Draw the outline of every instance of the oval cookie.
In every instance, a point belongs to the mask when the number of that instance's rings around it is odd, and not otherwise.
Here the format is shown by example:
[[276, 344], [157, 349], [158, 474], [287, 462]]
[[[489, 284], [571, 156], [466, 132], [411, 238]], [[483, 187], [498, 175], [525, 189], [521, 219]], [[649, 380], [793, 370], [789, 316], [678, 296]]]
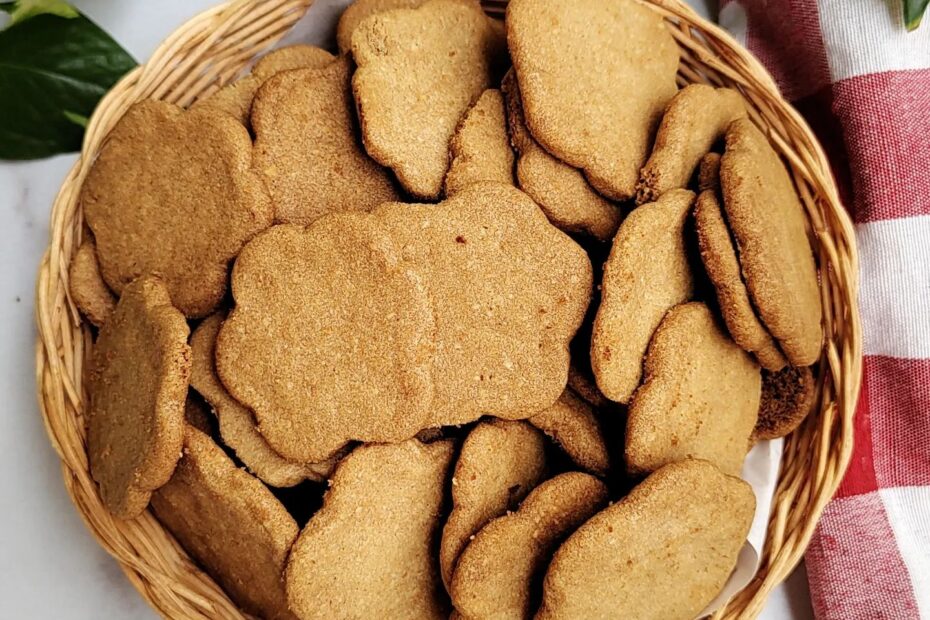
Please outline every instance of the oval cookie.
[[593, 476], [577, 472], [569, 472], [557, 476], [539, 485], [526, 499], [517, 511], [493, 520], [480, 530], [464, 551], [456, 568], [450, 588], [453, 604], [461, 617], [471, 619], [522, 620], [530, 618], [535, 604], [534, 598], [551, 555], [557, 546], [571, 533], [607, 503], [607, 487]]
[[727, 221], [735, 239], [742, 272], [753, 303], [763, 323], [778, 343], [792, 365], [808, 366], [819, 358], [822, 341], [821, 319], [822, 309], [816, 268], [807, 234], [806, 216], [787, 169], [760, 130], [749, 119], [740, 119], [731, 124], [726, 135], [726, 148], [721, 161], [720, 176]]
[[432, 402], [433, 310], [420, 278], [402, 262], [389, 237], [378, 228], [375, 218], [362, 212], [327, 215], [305, 229], [292, 225], [277, 225], [248, 244], [237, 259], [232, 279], [235, 306], [219, 332], [216, 347], [216, 365], [219, 376], [234, 398], [255, 413], [262, 434], [275, 451], [290, 460], [313, 463], [325, 460], [348, 441], [397, 441], [407, 438], [429, 425], [425, 419]]
[[434, 540], [438, 531], [447, 469], [453, 454], [453, 442], [440, 441], [425, 445], [413, 439], [399, 444], [362, 446], [351, 453], [337, 468], [321, 509], [310, 519], [294, 545], [286, 568], [285, 581], [289, 605], [301, 620], [341, 618], [392, 618], [443, 619], [449, 617], [434, 551]]
[[444, 583], [449, 586], [455, 564], [470, 538], [490, 520], [516, 507], [539, 482], [546, 469], [545, 444], [542, 434], [523, 422], [500, 420], [491, 420], [478, 424], [468, 435], [462, 446], [455, 468], [452, 481], [452, 510], [443, 528], [439, 551], [440, 565]]
[[95, 245], [92, 239], [87, 238], [80, 246], [71, 261], [69, 269], [69, 291], [74, 302], [78, 308], [94, 326], [101, 327], [115, 308], [117, 301], [112, 292], [106, 285], [100, 272]]
[[669, 311], [652, 338], [646, 358], [643, 384], [636, 391], [629, 405], [625, 446], [628, 471], [635, 473], [647, 473], [667, 464], [689, 458], [707, 459], [726, 473], [738, 474], [750, 445], [750, 437], [756, 423], [761, 387], [760, 369], [756, 362], [721, 330], [709, 309], [703, 303], [693, 302], [677, 306]]
[[736, 564], [738, 554], [746, 539], [755, 509], [755, 498], [751, 487], [740, 479], [724, 474], [706, 461], [689, 460], [667, 466], [654, 473], [623, 499], [600, 512], [579, 528], [557, 551], [548, 569], [543, 585], [543, 603], [536, 620], [552, 620], [564, 618], [635, 618], [639, 620], [692, 620], [721, 590]]
[[507, 134], [503, 99], [500, 91], [496, 89], [487, 89], [466, 113], [457, 128], [450, 145], [451, 162], [445, 181], [446, 195], [451, 195], [469, 185], [483, 181], [506, 183], [513, 183], [513, 171], [514, 157]]
[[226, 292], [228, 263], [237, 255], [245, 242], [271, 224], [272, 206], [261, 179], [252, 171], [252, 142], [245, 128], [227, 115], [201, 111], [185, 111], [167, 102], [147, 100], [134, 104], [111, 131], [82, 188], [81, 201], [87, 221], [94, 234], [102, 274], [109, 287], [119, 294], [137, 276], [154, 273], [164, 280], [173, 303], [187, 318], [206, 316], [219, 304]]
[[630, 213], [617, 232], [604, 271], [601, 288], [602, 298], [593, 327], [591, 345], [591, 363], [598, 387], [606, 397], [616, 402], [627, 403], [640, 381], [642, 373], [642, 360], [653, 333], [667, 311], [672, 307], [689, 299], [693, 291], [693, 279], [686, 248], [684, 227], [694, 199], [694, 193], [684, 190], [673, 190], [663, 195], [657, 202], [639, 207]]
[[297, 524], [284, 507], [261, 482], [240, 468], [206, 435], [189, 425], [186, 431], [183, 455], [171, 480], [153, 495], [152, 506], [158, 519], [223, 588], [244, 611], [274, 620], [294, 620], [295, 616], [288, 609], [282, 579], [286, 557], [298, 533]]
[[816, 393], [816, 384], [810, 367], [794, 367], [788, 366], [777, 372], [762, 371], [761, 399], [758, 418], [753, 435], [755, 441], [768, 440], [786, 436], [797, 429], [811, 411]]
[[102, 502], [113, 515], [125, 519], [136, 517], [147, 507], [152, 492], [168, 481], [180, 456], [184, 430], [184, 415], [191, 361], [187, 341], [189, 330], [184, 317], [172, 305], [164, 283], [154, 277], [141, 277], [126, 287], [115, 309], [101, 330], [94, 347], [88, 381], [89, 400], [87, 429], [88, 453], [91, 476], [98, 483]]
[[527, 419], [529, 423], [546, 433], [569, 457], [579, 468], [599, 476], [605, 476], [609, 470], [610, 462], [607, 444], [600, 424], [593, 408], [579, 397], [571, 389], [566, 389], [553, 406]]

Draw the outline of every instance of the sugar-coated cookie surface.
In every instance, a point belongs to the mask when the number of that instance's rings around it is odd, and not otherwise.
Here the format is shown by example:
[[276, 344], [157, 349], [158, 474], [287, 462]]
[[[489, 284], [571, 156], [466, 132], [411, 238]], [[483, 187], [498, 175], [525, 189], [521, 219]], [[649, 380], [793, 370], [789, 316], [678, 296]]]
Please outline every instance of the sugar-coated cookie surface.
[[596, 189], [608, 198], [622, 200], [633, 196], [640, 169], [648, 155], [654, 131], [668, 102], [677, 90], [675, 79], [679, 61], [678, 47], [658, 14], [633, 0], [613, 0], [609, 2], [589, 2], [557, 0], [513, 0], [507, 5], [506, 24], [508, 45], [523, 99], [523, 107], [530, 132], [552, 155], [576, 168], [581, 168]]
[[738, 345], [755, 355], [762, 366], [770, 370], [778, 370], [784, 367], [787, 361], [769, 332], [757, 317], [741, 274], [738, 258], [716, 191], [706, 190], [698, 196], [694, 212], [695, 225], [698, 237], [701, 258], [708, 276], [714, 286], [721, 313], [731, 336]]
[[184, 411], [190, 371], [190, 349], [187, 343], [189, 330], [182, 314], [172, 306], [165, 286], [158, 278], [142, 277], [125, 287], [119, 303], [101, 330], [94, 347], [88, 379], [89, 402], [87, 428], [88, 453], [91, 476], [98, 483], [102, 502], [113, 515], [126, 519], [138, 516], [147, 506], [152, 492], [168, 481], [180, 456], [184, 430]]
[[573, 240], [549, 224], [541, 210], [526, 194], [508, 185], [492, 183], [474, 184], [438, 205], [390, 203], [373, 212], [399, 252], [421, 278], [432, 301], [436, 328], [436, 349], [431, 363], [435, 398], [429, 414], [429, 427], [465, 423], [487, 414], [509, 419], [527, 418], [552, 404], [565, 388], [569, 359], [568, 345], [583, 320], [592, 290], [592, 268], [587, 254]]
[[723, 587], [736, 563], [738, 554], [746, 539], [755, 509], [755, 499], [751, 486], [738, 478], [724, 474], [706, 461], [689, 460], [667, 466], [654, 473], [623, 499], [600, 512], [579, 528], [557, 551], [549, 567], [544, 581], [542, 606], [536, 618], [540, 620], [635, 618], [639, 620], [693, 620]]
[[713, 190], [719, 192], [720, 186], [719, 173], [721, 157], [720, 153], [710, 152], [700, 159], [697, 178], [699, 192], [703, 192], [707, 190]]
[[433, 312], [423, 281], [400, 259], [399, 250], [370, 214], [353, 212], [325, 216], [306, 228], [290, 225], [275, 226], [249, 243], [237, 258], [231, 281], [235, 306], [217, 336], [216, 365], [219, 376], [234, 398], [255, 413], [261, 433], [276, 452], [294, 461], [315, 462], [326, 460], [348, 441], [397, 441], [410, 437], [428, 425], [426, 418], [432, 404]]
[[783, 437], [796, 430], [812, 409], [816, 392], [816, 384], [810, 367], [794, 367], [788, 366], [777, 372], [762, 371], [762, 392], [758, 418], [753, 435], [754, 441], [759, 441]]
[[259, 431], [252, 412], [238, 402], [226, 391], [215, 371], [214, 356], [216, 338], [225, 317], [225, 313], [217, 313], [203, 320], [191, 335], [192, 365], [190, 384], [214, 409], [223, 443], [233, 450], [240, 461], [257, 477], [269, 485], [276, 487], [287, 487], [295, 485], [306, 479], [318, 481], [325, 479], [333, 470], [336, 460], [331, 458], [319, 463], [303, 463], [286, 459], [273, 450]]
[[746, 110], [741, 96], [734, 90], [726, 88], [716, 88], [703, 84], [690, 84], [677, 93], [668, 104], [658, 129], [651, 155], [641, 171], [637, 189], [637, 202], [642, 203], [653, 201], [668, 190], [686, 187], [701, 159], [710, 149], [714, 143], [721, 139], [732, 121], [746, 116]]
[[579, 468], [595, 475], [605, 476], [611, 466], [607, 444], [601, 425], [593, 408], [570, 389], [566, 389], [555, 404], [530, 418], [526, 421], [544, 432], [560, 447]]
[[91, 238], [86, 238], [79, 247], [72, 259], [69, 268], [69, 291], [75, 304], [91, 323], [97, 327], [101, 327], [115, 308], [117, 300], [103, 279], [100, 273], [95, 244]]
[[589, 185], [581, 171], [555, 158], [539, 145], [526, 128], [519, 88], [513, 71], [508, 71], [501, 86], [506, 102], [508, 124], [511, 143], [518, 154], [516, 176], [519, 187], [537, 202], [554, 225], [565, 231], [587, 233], [600, 240], [606, 240], [613, 237], [622, 219], [622, 213], [618, 207], [596, 193]]
[[381, 203], [399, 199], [388, 171], [367, 156], [356, 136], [355, 115], [350, 86], [351, 70], [349, 58], [342, 57], [321, 68], [298, 69], [273, 76], [258, 90], [252, 109], [252, 126], [255, 133], [254, 157], [256, 170], [261, 174], [272, 197], [276, 222], [308, 224], [328, 213], [358, 210], [367, 211]]
[[274, 620], [292, 620], [296, 617], [288, 609], [282, 579], [286, 558], [298, 531], [297, 524], [284, 507], [261, 482], [237, 466], [208, 436], [189, 425], [186, 430], [183, 455], [171, 480], [152, 497], [152, 506], [158, 519], [223, 588], [244, 611]]
[[523, 421], [490, 420], [477, 424], [463, 443], [454, 470], [452, 482], [452, 509], [442, 531], [439, 553], [443, 582], [449, 586], [454, 568], [462, 551], [477, 532], [489, 521], [517, 507], [544, 476], [546, 468], [545, 442], [541, 433]]
[[666, 193], [656, 202], [641, 206], [630, 213], [617, 232], [604, 271], [601, 289], [602, 297], [593, 326], [591, 346], [591, 363], [598, 387], [608, 399], [626, 404], [640, 382], [643, 358], [653, 333], [667, 311], [673, 306], [688, 300], [693, 293], [693, 279], [686, 248], [685, 227], [695, 195], [687, 190], [673, 190]]
[[434, 546], [439, 530], [446, 474], [453, 455], [453, 442], [440, 441], [425, 445], [413, 439], [398, 444], [361, 446], [345, 458], [336, 469], [322, 507], [305, 526], [291, 552], [285, 575], [289, 606], [301, 620], [329, 619], [334, 617], [436, 619], [449, 617], [448, 602], [443, 592]]
[[822, 309], [816, 268], [807, 234], [806, 216], [787, 169], [762, 132], [749, 119], [740, 119], [731, 124], [726, 135], [726, 148], [721, 161], [720, 176], [727, 221], [736, 241], [740, 264], [752, 301], [768, 331], [775, 337], [791, 364], [798, 366], [810, 365], [819, 358], [823, 336], [821, 327]]
[[569, 367], [568, 387], [587, 403], [595, 407], [602, 407], [606, 405], [610, 402], [599, 390], [590, 369], [583, 369], [574, 362]]
[[352, 36], [357, 26], [369, 16], [391, 10], [405, 8], [410, 9], [419, 7], [428, 0], [354, 0], [345, 10], [340, 17], [337, 26], [336, 35], [337, 45], [340, 53], [345, 54], [352, 53]]
[[465, 112], [491, 84], [494, 65], [504, 46], [499, 31], [491, 25], [477, 0], [432, 0], [415, 9], [396, 9], [368, 17], [357, 26], [352, 36], [352, 54], [358, 67], [352, 80], [364, 144], [368, 152], [376, 161], [392, 169], [405, 189], [417, 198], [434, 199], [440, 195], [449, 163], [449, 146], [456, 127]]
[[133, 105], [112, 130], [84, 183], [80, 198], [88, 224], [94, 233], [102, 275], [110, 288], [119, 294], [136, 276], [151, 273], [163, 278], [175, 307], [190, 318], [206, 316], [218, 305], [226, 292], [228, 263], [238, 254], [244, 243], [271, 223], [272, 205], [260, 177], [252, 169], [252, 143], [247, 130], [228, 115], [201, 111], [186, 111], [165, 102], [146, 100]]
[[757, 419], [761, 389], [761, 376], [758, 364], [723, 331], [707, 306], [699, 301], [677, 306], [669, 311], [653, 335], [645, 361], [643, 383], [634, 394], [628, 409], [625, 448], [628, 471], [635, 473], [648, 473], [670, 463], [690, 458], [708, 460], [726, 473], [738, 474], [750, 446], [750, 438]]
[[451, 195], [473, 183], [484, 181], [507, 183], [513, 183], [514, 155], [509, 142], [506, 125], [503, 98], [499, 89], [487, 89], [464, 115], [455, 132], [450, 145], [451, 162], [445, 181], [445, 190], [447, 195]]
[[456, 568], [451, 585], [452, 602], [462, 619], [529, 620], [535, 611], [537, 592], [551, 555], [561, 541], [604, 506], [608, 500], [607, 487], [593, 476], [578, 472], [569, 472], [557, 476], [542, 483], [528, 496], [517, 511], [493, 520], [480, 530], [466, 548]]
[[209, 108], [213, 110], [226, 113], [234, 117], [246, 127], [250, 126], [250, 115], [255, 95], [264, 82], [277, 73], [304, 67], [322, 67], [332, 62], [336, 57], [321, 48], [309, 45], [293, 45], [273, 50], [259, 59], [250, 73], [237, 80], [226, 85], [210, 95], [193, 103], [191, 109]]

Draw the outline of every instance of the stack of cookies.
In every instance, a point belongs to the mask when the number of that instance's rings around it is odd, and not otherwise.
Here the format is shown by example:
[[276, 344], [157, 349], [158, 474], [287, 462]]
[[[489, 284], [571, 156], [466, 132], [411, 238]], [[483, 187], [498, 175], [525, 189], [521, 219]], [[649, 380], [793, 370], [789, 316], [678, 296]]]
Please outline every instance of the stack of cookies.
[[660, 17], [633, 0], [511, 0], [503, 23], [487, 17], [476, 0], [356, 0], [338, 21], [338, 55], [302, 44], [270, 52], [241, 78], [184, 109], [152, 99], [134, 104], [113, 130], [85, 180], [80, 201], [89, 229], [70, 266], [71, 298], [97, 331], [88, 375], [87, 440], [90, 468], [104, 506], [117, 518], [133, 519], [148, 508], [244, 611], [266, 618], [681, 618], [693, 619], [725, 586], [754, 517], [755, 495], [738, 474], [752, 443], [793, 432], [812, 407], [822, 338], [820, 290], [805, 215], [788, 170], [735, 91], [698, 84], [677, 88], [679, 49]]

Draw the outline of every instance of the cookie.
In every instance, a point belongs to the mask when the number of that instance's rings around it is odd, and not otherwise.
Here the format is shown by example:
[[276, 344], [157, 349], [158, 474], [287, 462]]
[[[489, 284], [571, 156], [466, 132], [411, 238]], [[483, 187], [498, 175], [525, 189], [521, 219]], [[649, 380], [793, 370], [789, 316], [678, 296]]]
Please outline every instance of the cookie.
[[466, 113], [457, 128], [450, 144], [451, 163], [445, 181], [446, 195], [451, 195], [473, 183], [484, 181], [493, 181], [512, 184], [514, 159], [507, 133], [503, 99], [500, 91], [496, 89], [487, 89]]
[[694, 214], [701, 258], [708, 276], [714, 286], [719, 306], [728, 330], [734, 341], [744, 349], [754, 354], [764, 368], [775, 371], [784, 367], [787, 361], [770, 334], [757, 317], [741, 274], [738, 258], [716, 192], [712, 190], [704, 190], [697, 199]]
[[669, 311], [653, 335], [645, 361], [643, 384], [636, 391], [629, 405], [625, 444], [627, 467], [631, 473], [638, 474], [654, 471], [667, 464], [690, 458], [705, 459], [729, 474], [738, 474], [750, 445], [750, 437], [756, 424], [761, 388], [761, 374], [757, 363], [721, 330], [709, 308], [699, 301], [677, 306]]
[[559, 544], [578, 527], [607, 504], [607, 487], [593, 476], [578, 472], [569, 472], [557, 476], [541, 484], [529, 495], [517, 511], [493, 520], [481, 529], [464, 551], [454, 573], [451, 588], [452, 601], [461, 617], [478, 620], [486, 618], [524, 620], [531, 618], [537, 604], [536, 596], [549, 559]]
[[299, 68], [319, 68], [331, 63], [336, 57], [319, 47], [307, 45], [293, 45], [271, 51], [257, 61], [251, 73], [222, 87], [210, 95], [193, 103], [191, 109], [208, 108], [231, 115], [246, 127], [250, 127], [250, 115], [256, 93], [265, 81], [277, 73]]
[[92, 239], [86, 238], [79, 247], [71, 261], [69, 269], [69, 290], [73, 301], [82, 314], [96, 327], [101, 327], [113, 311], [117, 301], [100, 274], [95, 245]]
[[502, 87], [506, 103], [507, 117], [511, 144], [517, 152], [516, 177], [519, 187], [537, 202], [554, 225], [565, 231], [585, 233], [603, 241], [613, 238], [623, 216], [618, 207], [597, 194], [590, 186], [580, 171], [562, 162], [551, 155], [537, 143], [526, 127], [520, 94], [513, 71], [509, 71], [503, 80]]
[[604, 407], [610, 402], [599, 390], [589, 370], [585, 371], [573, 362], [569, 367], [568, 386], [572, 391], [590, 405], [594, 407]]
[[775, 339], [792, 365], [807, 366], [819, 359], [822, 341], [822, 308], [816, 268], [807, 234], [806, 216], [787, 170], [761, 131], [747, 118], [731, 123], [726, 135], [726, 148], [721, 160], [720, 175], [726, 218], [735, 240], [741, 268], [752, 302], [765, 326]]
[[526, 423], [494, 419], [477, 424], [468, 435], [462, 445], [452, 479], [452, 510], [443, 528], [439, 551], [439, 559], [443, 581], [448, 587], [457, 560], [471, 538], [489, 521], [515, 508], [541, 480], [546, 470], [545, 441], [542, 434]]
[[272, 206], [260, 177], [252, 171], [252, 143], [247, 131], [230, 117], [206, 111], [184, 111], [169, 103], [147, 100], [134, 104], [111, 131], [82, 188], [80, 200], [97, 245], [97, 255], [105, 282], [117, 293], [121, 293], [129, 282], [143, 274], [156, 274], [164, 280], [173, 303], [187, 318], [205, 317], [219, 304], [226, 292], [228, 263], [238, 254], [244, 243], [271, 223]]
[[632, 0], [616, 0], [609, 2], [565, 2], [561, 0], [513, 0], [507, 5], [506, 22], [508, 44], [522, 97], [527, 126], [537, 141], [558, 159], [583, 170], [590, 183], [606, 198], [624, 200], [633, 196], [640, 170], [648, 155], [654, 132], [666, 105], [677, 91], [676, 78], [680, 51], [659, 14]]
[[244, 611], [269, 619], [290, 620], [296, 618], [288, 609], [282, 579], [286, 557], [298, 533], [297, 524], [284, 507], [261, 482], [240, 468], [206, 435], [189, 425], [186, 430], [183, 455], [171, 480], [152, 496], [152, 507], [157, 517], [187, 551], [219, 584]]
[[746, 117], [746, 110], [741, 96], [734, 90], [727, 88], [716, 88], [703, 84], [690, 84], [677, 93], [668, 104], [658, 129], [651, 155], [642, 169], [637, 187], [637, 203], [652, 202], [668, 190], [679, 188], [684, 188], [690, 180], [701, 159], [717, 141], [723, 137], [730, 123], [737, 119]]
[[353, 87], [365, 148], [375, 160], [393, 170], [403, 187], [418, 199], [435, 199], [440, 195], [449, 163], [449, 147], [456, 127], [465, 112], [491, 84], [494, 59], [503, 45], [499, 33], [491, 25], [477, 0], [432, 0], [415, 9], [398, 9], [374, 15], [359, 23], [352, 36], [352, 53], [358, 67], [353, 77]]
[[303, 463], [285, 459], [272, 449], [258, 430], [253, 414], [228, 393], [217, 376], [214, 365], [215, 342], [224, 318], [221, 312], [204, 319], [193, 333], [191, 339], [192, 358], [191, 385], [214, 409], [223, 443], [231, 449], [252, 474], [272, 487], [291, 487], [305, 480], [322, 481], [331, 474], [336, 462], [336, 457], [317, 463]]
[[147, 507], [152, 492], [168, 481], [180, 456], [183, 441], [184, 413], [190, 370], [190, 349], [187, 344], [188, 328], [183, 316], [172, 305], [165, 286], [158, 278], [142, 277], [125, 287], [119, 302], [100, 332], [94, 347], [88, 379], [89, 398], [87, 432], [87, 448], [91, 475], [98, 484], [102, 503], [116, 517], [126, 519], [138, 516]]
[[593, 408], [579, 397], [571, 389], [566, 389], [554, 405], [528, 419], [529, 423], [541, 430], [559, 446], [580, 469], [599, 476], [605, 476], [609, 469], [609, 455], [603, 431]]
[[440, 527], [440, 516], [447, 470], [453, 455], [452, 441], [441, 441], [425, 445], [413, 439], [399, 444], [362, 446], [351, 453], [337, 468], [321, 509], [310, 519], [295, 543], [286, 567], [285, 582], [290, 607], [301, 620], [339, 618], [448, 618], [448, 611], [433, 546]]
[[276, 226], [251, 241], [238, 256], [231, 280], [235, 306], [218, 334], [215, 355], [217, 373], [232, 396], [255, 414], [260, 431], [274, 451], [295, 462], [322, 462], [349, 441], [399, 441], [430, 425], [425, 418], [432, 404], [433, 313], [428, 295], [418, 275], [401, 262], [398, 250], [371, 215], [357, 212], [328, 215], [306, 228], [290, 225]]
[[758, 418], [753, 434], [754, 441], [762, 441], [786, 436], [796, 430], [811, 411], [816, 393], [815, 381], [810, 367], [794, 367], [788, 366], [777, 372], [762, 371], [761, 397]]
[[359, 24], [371, 15], [400, 8], [412, 9], [421, 6], [427, 0], [355, 0], [345, 10], [340, 17], [337, 25], [336, 34], [337, 45], [341, 54], [349, 54], [352, 50], [352, 35]]
[[210, 435], [212, 431], [212, 425], [210, 420], [212, 416], [208, 407], [202, 399], [198, 398], [195, 393], [189, 392], [185, 401], [184, 416], [186, 423], [192, 426], [203, 433]]
[[568, 345], [583, 319], [591, 295], [592, 269], [587, 254], [573, 240], [550, 225], [532, 199], [510, 185], [490, 183], [474, 184], [438, 205], [389, 203], [373, 212], [404, 258], [422, 278], [433, 304], [436, 332], [436, 350], [432, 360], [434, 398], [428, 418], [428, 427], [467, 423], [487, 414], [506, 419], [524, 419], [553, 404], [565, 387], [569, 358]]
[[720, 185], [719, 174], [721, 155], [711, 151], [701, 158], [698, 169], [697, 179], [699, 192], [703, 192], [707, 190], [719, 191]]
[[687, 190], [673, 190], [663, 195], [658, 201], [640, 207], [631, 212], [617, 232], [604, 271], [601, 287], [602, 299], [593, 325], [591, 347], [591, 364], [598, 388], [610, 400], [626, 404], [641, 380], [642, 360], [653, 333], [667, 311], [672, 307], [689, 299], [693, 291], [693, 278], [687, 254], [684, 228], [695, 196]]
[[276, 222], [308, 224], [328, 213], [358, 210], [367, 211], [381, 203], [399, 199], [389, 174], [367, 155], [356, 137], [354, 110], [350, 89], [350, 62], [345, 56], [321, 68], [296, 69], [273, 76], [258, 91], [252, 109], [251, 123], [255, 134], [254, 167], [263, 177], [273, 200]]
[[645, 620], [692, 620], [720, 592], [732, 572], [749, 530], [755, 509], [755, 498], [751, 487], [744, 481], [722, 473], [709, 462], [690, 460], [666, 466], [650, 476], [623, 499], [600, 512], [579, 528], [556, 552], [545, 576], [542, 607], [535, 618], [542, 620], [561, 618], [635, 618]]

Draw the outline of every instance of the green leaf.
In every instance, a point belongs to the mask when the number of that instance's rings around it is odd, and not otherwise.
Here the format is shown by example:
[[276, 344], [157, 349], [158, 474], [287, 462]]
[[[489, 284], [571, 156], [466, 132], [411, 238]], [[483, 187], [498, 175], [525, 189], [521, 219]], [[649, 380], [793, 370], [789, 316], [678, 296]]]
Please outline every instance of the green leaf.
[[86, 129], [89, 121], [88, 117], [71, 112], [72, 111], [65, 110], [63, 113], [66, 118], [71, 122], [81, 127]]
[[0, 2], [0, 11], [3, 11], [9, 14], [12, 13], [15, 7], [15, 2]]
[[14, 8], [10, 11], [11, 19], [8, 27], [24, 21], [36, 16], [46, 14], [55, 15], [69, 19], [78, 18], [80, 15], [76, 9], [66, 2], [62, 0], [18, 0], [13, 2]]
[[0, 32], [0, 159], [34, 159], [79, 149], [84, 130], [66, 115], [89, 117], [99, 100], [118, 79], [135, 66], [135, 61], [108, 35], [86, 17], [63, 18], [56, 15], [42, 14]]
[[911, 32], [915, 30], [920, 26], [921, 20], [930, 2], [930, 0], [903, 0], [903, 5], [904, 19], [907, 30]]

